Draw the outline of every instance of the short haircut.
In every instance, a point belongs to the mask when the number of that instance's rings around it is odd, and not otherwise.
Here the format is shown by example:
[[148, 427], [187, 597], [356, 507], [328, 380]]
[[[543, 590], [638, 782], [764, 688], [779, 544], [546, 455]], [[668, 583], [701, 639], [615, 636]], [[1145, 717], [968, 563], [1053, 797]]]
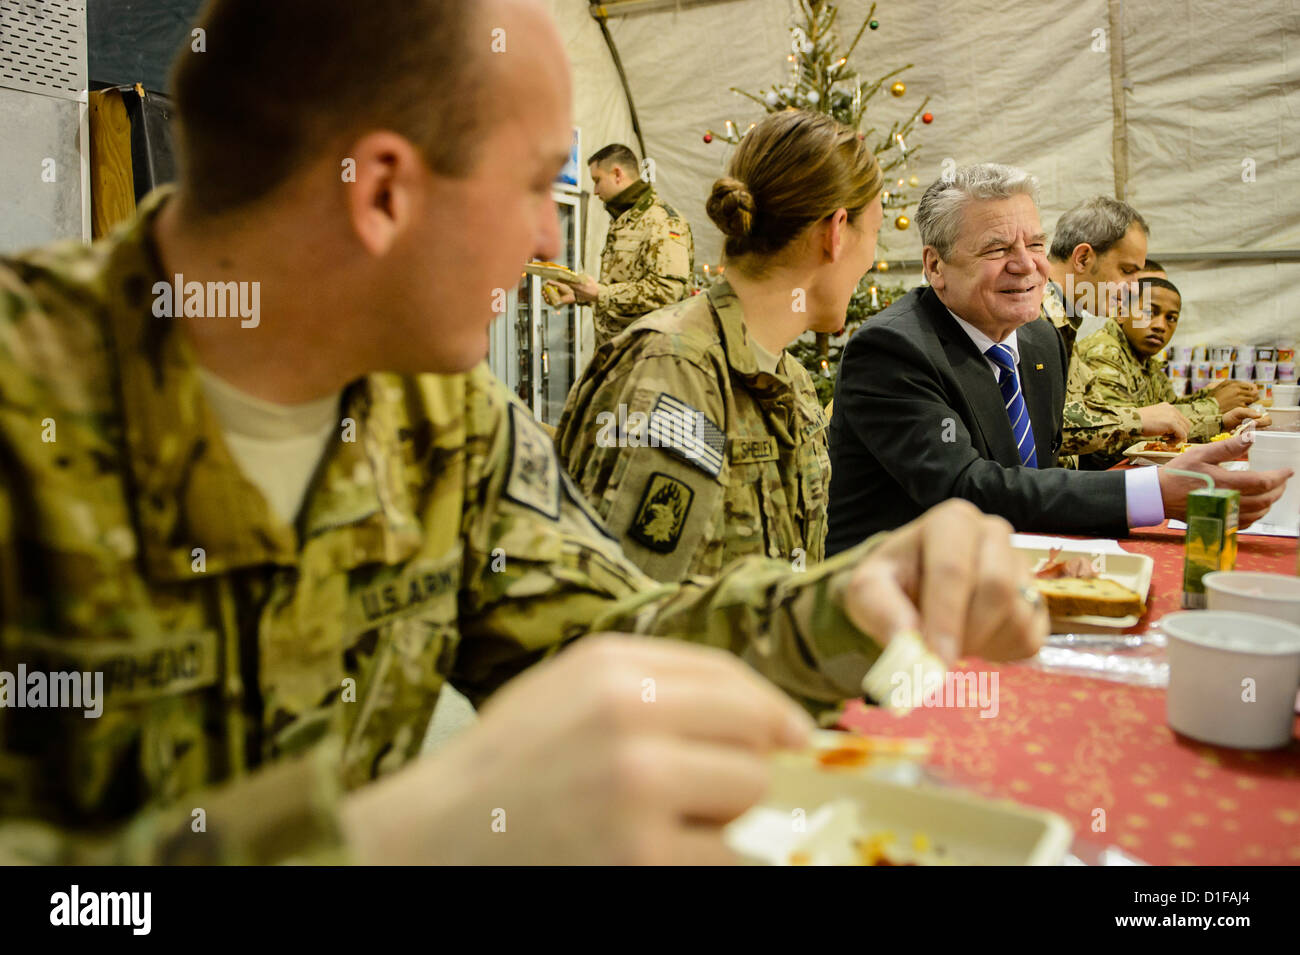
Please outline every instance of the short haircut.
[[1153, 259], [1148, 258], [1145, 262], [1143, 268], [1144, 271], [1156, 271], [1165, 272], [1167, 271], [1160, 263]]
[[1163, 288], [1168, 290], [1179, 296], [1181, 301], [1181, 294], [1178, 288], [1169, 280], [1156, 276], [1143, 276], [1138, 279], [1139, 285], [1139, 289], [1146, 287], [1154, 287]]
[[205, 52], [192, 52], [188, 34], [172, 65], [171, 86], [177, 108], [177, 143], [185, 191], [195, 214], [219, 214], [256, 201], [280, 186], [297, 170], [371, 130], [390, 130], [409, 139], [422, 152], [432, 171], [458, 177], [472, 169], [477, 153], [474, 134], [484, 122], [484, 55], [472, 53], [489, 45], [470, 41], [478, 5], [456, 0], [297, 0], [208, 0], [196, 23], [205, 31]]
[[953, 173], [934, 182], [924, 192], [919, 202], [915, 218], [923, 245], [934, 247], [942, 260], [949, 260], [961, 231], [964, 209], [971, 201], [982, 200], [1007, 199], [1019, 194], [1028, 195], [1037, 206], [1038, 179], [1020, 168], [994, 163], [982, 163], [958, 167]]
[[587, 161], [587, 165], [598, 164], [604, 169], [609, 169], [616, 165], [623, 167], [626, 171], [636, 173], [639, 167], [639, 162], [635, 153], [626, 145], [615, 143], [606, 146], [594, 153]]
[[1133, 223], [1138, 223], [1149, 236], [1151, 230], [1144, 218], [1131, 206], [1125, 202], [1106, 195], [1097, 195], [1085, 200], [1063, 214], [1057, 224], [1048, 255], [1055, 261], [1066, 261], [1079, 244], [1088, 244], [1098, 256], [1103, 254], [1123, 238]]

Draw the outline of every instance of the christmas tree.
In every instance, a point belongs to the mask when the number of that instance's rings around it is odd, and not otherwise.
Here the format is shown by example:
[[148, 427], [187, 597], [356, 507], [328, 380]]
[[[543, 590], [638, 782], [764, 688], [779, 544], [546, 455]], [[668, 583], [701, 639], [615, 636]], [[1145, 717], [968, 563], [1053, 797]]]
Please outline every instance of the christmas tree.
[[[909, 140], [918, 119], [925, 125], [933, 122], [933, 114], [927, 111], [928, 97], [904, 120], [892, 122], [887, 131], [864, 126], [869, 103], [884, 88], [894, 97], [903, 97], [908, 89], [899, 77], [913, 66], [909, 63], [874, 79], [863, 78], [849, 62], [868, 31], [875, 33], [880, 27], [874, 2], [847, 47], [843, 46], [837, 26], [839, 7], [824, 0], [798, 0], [799, 14], [790, 34], [789, 72], [784, 82], [755, 93], [733, 87], [732, 91], [753, 101], [770, 113], [792, 108], [822, 112], [855, 129], [872, 147], [886, 179], [882, 199], [887, 218], [900, 232], [911, 225], [906, 211], [913, 201], [908, 190], [920, 186], [910, 167], [919, 149]], [[844, 332], [836, 336], [807, 334], [787, 349], [809, 370], [823, 403], [831, 399], [839, 358], [848, 336], [864, 321], [905, 292], [901, 285], [883, 286], [889, 267], [886, 260], [878, 260], [856, 289], [848, 307]], [[704, 135], [705, 142], [739, 143], [753, 123], [742, 133], [730, 119], [721, 134], [708, 130]], [[721, 272], [705, 266], [699, 280], [705, 286], [721, 277]]]

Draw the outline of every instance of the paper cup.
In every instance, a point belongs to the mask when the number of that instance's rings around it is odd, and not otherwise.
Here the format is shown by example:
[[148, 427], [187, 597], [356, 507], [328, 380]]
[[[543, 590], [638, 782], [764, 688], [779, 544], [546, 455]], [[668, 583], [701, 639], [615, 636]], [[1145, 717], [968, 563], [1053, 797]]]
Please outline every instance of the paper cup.
[[1255, 365], [1255, 379], [1258, 381], [1262, 380], [1270, 382], [1276, 380], [1276, 363], [1271, 361], [1257, 361]]
[[1256, 361], [1276, 361], [1276, 349], [1269, 346], [1258, 346], [1256, 349]]
[[1272, 421], [1272, 425], [1265, 431], [1290, 432], [1300, 432], [1300, 407], [1293, 405], [1285, 405], [1278, 401], [1275, 395], [1273, 404], [1267, 411]]
[[1278, 362], [1276, 365], [1276, 380], [1282, 382], [1295, 382], [1297, 377], [1295, 362], [1287, 362]]
[[1295, 362], [1295, 349], [1294, 345], [1282, 345], [1277, 347], [1276, 351], [1275, 360], [1280, 363], [1283, 362]]
[[1203, 580], [1207, 595], [1207, 606], [1209, 610], [1233, 611], [1260, 614], [1300, 626], [1300, 578], [1281, 574], [1237, 571], [1216, 571], [1204, 575]]
[[1232, 378], [1241, 381], [1249, 381], [1253, 379], [1254, 369], [1253, 363], [1234, 362], [1232, 369]]
[[1272, 391], [1272, 397], [1277, 406], [1293, 406], [1300, 405], [1300, 384], [1294, 383], [1274, 383]]
[[1209, 610], [1171, 613], [1160, 619], [1160, 628], [1168, 637], [1169, 683], [1167, 695], [1167, 717], [1170, 727], [1181, 734], [1211, 744], [1244, 749], [1271, 749], [1288, 745], [1293, 737], [1295, 696], [1300, 684], [1300, 627], [1261, 614]]
[[1193, 346], [1191, 360], [1195, 362], [1202, 362], [1207, 360], [1207, 346], [1202, 344]]
[[[1293, 531], [1300, 529], [1300, 433], [1277, 429], [1276, 418], [1273, 427], [1255, 433], [1248, 452], [1249, 469], [1255, 471], [1289, 468], [1295, 472], [1287, 482], [1282, 496], [1272, 506], [1260, 522]], [[1269, 412], [1270, 416], [1279, 409], [1276, 405]]]
[[1190, 362], [1194, 360], [1193, 355], [1195, 348], [1192, 346], [1170, 346], [1171, 356], [1172, 360], [1183, 362]]
[[1211, 346], [1208, 351], [1208, 357], [1210, 361], [1217, 363], [1231, 363], [1233, 356], [1233, 350], [1232, 346]]
[[1189, 377], [1190, 366], [1190, 362], [1178, 361], [1170, 361], [1167, 366], [1166, 373], [1171, 377], [1178, 377], [1185, 378]]
[[1218, 361], [1213, 364], [1212, 369], [1212, 377], [1217, 380], [1229, 380], [1232, 376], [1232, 363], [1229, 361]]
[[1240, 344], [1234, 347], [1233, 360], [1238, 362], [1251, 363], [1255, 360], [1255, 346], [1252, 344]]

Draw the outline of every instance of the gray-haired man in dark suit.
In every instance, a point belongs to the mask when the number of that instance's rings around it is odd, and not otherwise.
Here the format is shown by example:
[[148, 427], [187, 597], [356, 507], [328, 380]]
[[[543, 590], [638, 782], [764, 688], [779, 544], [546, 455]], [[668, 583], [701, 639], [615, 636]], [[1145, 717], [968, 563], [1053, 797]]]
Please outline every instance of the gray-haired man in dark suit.
[[[1187, 493], [1203, 483], [1151, 467], [1122, 472], [1082, 473], [1057, 467], [1069, 356], [1057, 330], [1039, 315], [1048, 275], [1047, 241], [1036, 206], [1037, 179], [1020, 169], [991, 163], [962, 167], [926, 189], [915, 216], [922, 240], [927, 286], [913, 290], [859, 328], [845, 348], [839, 372], [829, 435], [832, 468], [827, 555], [840, 551], [875, 532], [903, 525], [942, 500], [959, 496], [1009, 521], [1017, 530], [1121, 536], [1131, 527], [1153, 525], [1184, 514]], [[1204, 472], [1219, 486], [1241, 491], [1241, 526], [1261, 517], [1280, 494], [1289, 471], [1229, 472], [1216, 465], [1245, 451], [1243, 438], [1189, 450], [1171, 462], [1171, 467]]]

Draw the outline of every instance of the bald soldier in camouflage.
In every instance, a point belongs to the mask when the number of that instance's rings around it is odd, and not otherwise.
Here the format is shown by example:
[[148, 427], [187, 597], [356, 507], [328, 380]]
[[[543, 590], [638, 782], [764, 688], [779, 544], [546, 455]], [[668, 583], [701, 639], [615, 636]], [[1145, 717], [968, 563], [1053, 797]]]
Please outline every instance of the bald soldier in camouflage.
[[[58, 862], [235, 861], [728, 861], [721, 827], [762, 797], [766, 753], [806, 742], [808, 719], [758, 674], [766, 674], [811, 706], [856, 695], [883, 637], [914, 629], [949, 659], [971, 652], [995, 660], [1034, 653], [1047, 627], [1042, 608], [1022, 596], [1005, 525], [956, 504], [803, 574], [778, 561], [744, 560], [718, 579], [660, 587], [628, 561], [562, 472], [549, 439], [484, 366], [494, 298], [530, 255], [556, 255], [560, 225], [544, 192], [568, 154], [571, 91], [560, 35], [535, 0], [374, 0], [360, 8], [343, 0], [215, 0], [204, 13], [208, 52], [181, 56], [173, 73], [182, 161], [179, 186], [146, 199], [137, 217], [91, 248], [73, 241], [0, 261], [0, 861]], [[14, 674], [100, 674], [99, 712], [13, 704]], [[442, 687], [449, 680], [485, 706], [480, 721], [431, 757], [414, 759]], [[475, 131], [427, 102], [468, 83], [491, 116]], [[498, 26], [534, 41], [476, 60], [472, 38]], [[703, 646], [597, 634], [604, 628], [687, 639]], [[945, 583], [908, 596], [917, 574]], [[337, 62], [370, 63], [358, 76], [339, 74]]]
[[[392, 771], [416, 756], [441, 686], [449, 679], [475, 702], [573, 637], [599, 628], [671, 635], [729, 648], [798, 697], [829, 704], [862, 692], [857, 682], [879, 652], [846, 618], [835, 595], [864, 549], [800, 575], [779, 561], [742, 563], [716, 584], [659, 588], [629, 561], [564, 475], [546, 435], [483, 365], [463, 376], [369, 375], [346, 390], [324, 465], [293, 527], [275, 516], [242, 476], [206, 403], [192, 353], [174, 320], [150, 315], [158, 273], [147, 233], [165, 192], [154, 196], [130, 228], [92, 250], [75, 243], [5, 261], [0, 271], [0, 450], [8, 462], [0, 513], [0, 587], [4, 666], [106, 672], [105, 707], [100, 720], [0, 708], [0, 852], [47, 861], [269, 861], [282, 857], [326, 858], [338, 844], [332, 812], [340, 792]], [[280, 774], [262, 785], [265, 815], [242, 814], [207, 787], [283, 761]], [[180, 799], [207, 811], [207, 836], [189, 838], [189, 808], [170, 816], [164, 808]], [[136, 816], [135, 823], [101, 843], [89, 838]]]
[[569, 396], [556, 439], [562, 462], [633, 561], [658, 581], [677, 581], [692, 575], [715, 575], [740, 557], [759, 555], [790, 561], [798, 568], [821, 561], [824, 554], [829, 460], [825, 437], [826, 420], [807, 372], [790, 354], [761, 358], [746, 330], [740, 304], [725, 280], [685, 302], [652, 314], [598, 353]]
[[597, 349], [646, 313], [691, 296], [693, 283], [694, 245], [690, 226], [675, 209], [660, 198], [651, 184], [640, 176], [635, 154], [626, 146], [613, 143], [594, 154], [588, 161], [597, 197], [603, 199], [611, 221], [602, 253], [600, 282], [588, 278], [576, 284], [556, 286], [561, 304], [575, 301], [591, 305]]

